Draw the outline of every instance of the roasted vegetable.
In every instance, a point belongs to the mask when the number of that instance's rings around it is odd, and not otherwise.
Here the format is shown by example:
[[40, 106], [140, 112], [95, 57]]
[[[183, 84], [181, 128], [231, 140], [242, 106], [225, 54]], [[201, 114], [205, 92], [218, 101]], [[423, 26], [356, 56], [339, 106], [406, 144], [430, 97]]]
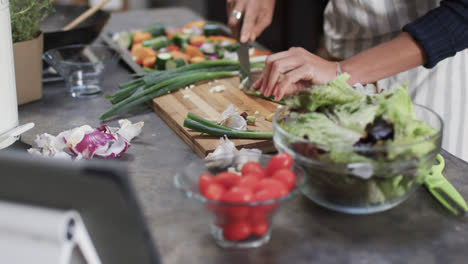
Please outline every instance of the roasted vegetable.
[[185, 48], [185, 52], [183, 52], [191, 58], [194, 57], [204, 57], [204, 55], [202, 51], [196, 47], [191, 45], [186, 45]]
[[117, 40], [117, 45], [118, 45], [120, 49], [124, 50], [131, 49], [132, 47], [133, 39], [134, 35], [132, 33], [128, 32], [123, 32], [119, 33], [119, 36]]
[[140, 31], [136, 31], [134, 34], [133, 39], [132, 38], [133, 45], [140, 43], [142, 43], [144, 41], [151, 39], [151, 33], [147, 32]]
[[154, 50], [158, 50], [169, 45], [169, 42], [167, 38], [168, 37], [162, 36], [154, 38], [142, 42], [142, 45], [146, 47], [150, 47], [154, 49]]
[[213, 23], [206, 23], [203, 28], [203, 34], [206, 36], [214, 36], [219, 34], [219, 26]]
[[157, 55], [156, 64], [156, 69], [159, 70], [166, 70], [166, 63], [171, 60], [172, 60], [172, 56], [170, 52], [169, 54], [168, 52], [166, 53], [161, 53]]
[[239, 49], [240, 44], [238, 42], [228, 45], [224, 46], [224, 49], [230, 52], [234, 52], [237, 51], [238, 47]]
[[172, 60], [168, 60], [165, 65], [165, 69], [168, 70], [174, 69], [185, 65], [186, 64], [184, 59], [174, 59]]
[[152, 57], [147, 57], [143, 59], [143, 66], [149, 68], [154, 68], [156, 60], [156, 56]]
[[174, 35], [173, 39], [172, 39], [175, 45], [177, 45], [179, 48], [184, 49], [186, 45], [190, 44], [190, 39], [188, 35], [181, 34], [177, 34], [175, 35]]
[[155, 24], [153, 25], [148, 27], [146, 31], [150, 33], [152, 33], [151, 34], [153, 38], [161, 36], [165, 36], [166, 34], [165, 26], [161, 24]]
[[205, 42], [207, 38], [205, 37], [207, 36], [201, 35], [197, 35], [190, 37], [190, 44], [195, 44], [200, 45]]

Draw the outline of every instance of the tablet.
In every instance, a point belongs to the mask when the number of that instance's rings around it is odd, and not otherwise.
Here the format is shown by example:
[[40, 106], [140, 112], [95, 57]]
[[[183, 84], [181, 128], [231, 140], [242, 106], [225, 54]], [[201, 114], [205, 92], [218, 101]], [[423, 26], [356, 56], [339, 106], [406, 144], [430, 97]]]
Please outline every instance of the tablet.
[[60, 209], [73, 209], [78, 211], [82, 217], [94, 245], [102, 262], [115, 264], [120, 263], [160, 263], [159, 255], [137, 201], [134, 190], [129, 181], [126, 169], [115, 161], [68, 161], [47, 159], [31, 155], [27, 153], [8, 150], [0, 152], [0, 200], [9, 201]]

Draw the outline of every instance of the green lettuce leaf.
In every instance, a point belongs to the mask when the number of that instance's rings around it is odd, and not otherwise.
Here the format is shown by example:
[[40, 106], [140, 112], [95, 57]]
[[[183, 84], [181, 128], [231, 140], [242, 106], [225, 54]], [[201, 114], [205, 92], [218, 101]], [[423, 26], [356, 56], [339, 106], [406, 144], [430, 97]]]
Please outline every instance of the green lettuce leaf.
[[[415, 157], [420, 158], [435, 148], [434, 143], [427, 141], [423, 142], [426, 138], [436, 133], [435, 129], [434, 129], [425, 122], [417, 119], [412, 103], [407, 91], [407, 85], [402, 85], [393, 91], [387, 92], [377, 96], [380, 96], [378, 114], [382, 114], [383, 117], [394, 124], [394, 137], [393, 141], [389, 143], [390, 148], [389, 157], [391, 160], [398, 156], [405, 157]], [[399, 145], [403, 147], [390, 147]], [[405, 146], [412, 144], [412, 147]]]
[[381, 94], [377, 94], [374, 96], [379, 105], [379, 109], [378, 114], [383, 116], [387, 120], [393, 123], [395, 127], [405, 123], [409, 120], [417, 119], [414, 112], [413, 105], [407, 91], [407, 85], [405, 84], [397, 88], [392, 91], [387, 91]]
[[333, 146], [334, 145], [352, 145], [361, 137], [361, 133], [355, 131], [341, 126], [326, 117], [324, 114], [315, 112], [311, 113], [300, 114], [298, 117], [287, 121], [283, 127], [290, 133], [299, 137], [307, 139], [312, 142]]
[[346, 128], [351, 129], [359, 133], [364, 137], [365, 135], [365, 128], [368, 124], [373, 122], [377, 114], [379, 107], [378, 105], [369, 104], [361, 100], [345, 104], [336, 106], [333, 111], [337, 123], [341, 126]]
[[297, 93], [297, 95], [290, 99], [286, 100], [287, 105], [290, 109], [314, 111], [321, 107], [325, 107], [339, 105], [359, 100], [361, 99], [361, 94], [352, 88], [346, 81], [351, 77], [347, 74], [343, 74], [330, 81], [328, 85], [315, 85], [310, 89], [304, 90]]

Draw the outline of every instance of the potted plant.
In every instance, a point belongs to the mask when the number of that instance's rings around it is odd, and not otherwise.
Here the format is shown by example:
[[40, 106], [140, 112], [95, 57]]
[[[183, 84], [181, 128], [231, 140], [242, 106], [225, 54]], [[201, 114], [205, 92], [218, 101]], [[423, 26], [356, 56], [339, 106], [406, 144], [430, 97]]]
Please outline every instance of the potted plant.
[[53, 0], [10, 0], [10, 8], [13, 46], [18, 104], [22, 104], [40, 99], [42, 95], [42, 64], [43, 42], [43, 37], [38, 24], [52, 11], [53, 5]]

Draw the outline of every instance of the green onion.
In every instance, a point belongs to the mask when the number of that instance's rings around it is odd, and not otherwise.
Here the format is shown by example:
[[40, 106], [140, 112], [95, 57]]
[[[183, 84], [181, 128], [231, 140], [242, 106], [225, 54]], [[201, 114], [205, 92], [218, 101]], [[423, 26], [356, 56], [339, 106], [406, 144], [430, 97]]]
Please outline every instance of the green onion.
[[206, 69], [211, 67], [224, 66], [239, 66], [239, 62], [238, 61], [228, 60], [224, 59], [226, 60], [215, 60], [207, 61], [191, 64], [184, 66], [171, 70], [160, 72], [156, 72], [160, 74], [151, 74], [147, 75], [143, 78], [145, 83], [148, 85], [154, 83], [158, 81], [156, 78], [163, 75], [170, 75], [176, 73], [180, 73], [189, 71], [193, 70]]
[[126, 88], [137, 83], [138, 83], [142, 84], [142, 80], [140, 79], [134, 79], [136, 80], [132, 80], [124, 83], [119, 84], [119, 88], [122, 88], [120, 89]]
[[201, 117], [197, 115], [190, 112], [187, 115], [187, 119], [189, 119], [210, 127], [226, 130], [236, 131], [235, 129], [217, 124]]
[[[180, 72], [172, 72], [157, 76], [151, 78], [151, 80], [145, 80], [145, 85], [152, 85], [158, 83], [178, 77], [189, 75], [194, 73], [209, 72], [225, 72], [238, 71], [240, 67], [236, 66], [222, 66], [218, 67], [214, 67], [206, 69], [196, 69], [188, 71]], [[183, 67], [178, 67], [180, 68], [175, 68], [178, 69]]]
[[[161, 96], [167, 93], [199, 81], [214, 79], [230, 77], [237, 75], [237, 72], [201, 72], [199, 73], [194, 73], [189, 75], [176, 77], [156, 84], [150, 88], [142, 90], [136, 92], [126, 99], [119, 102], [113, 106], [100, 117], [101, 120], [103, 120], [129, 109], [128, 105], [135, 106], [136, 104], [131, 102], [138, 101], [138, 104], [156, 97]], [[143, 97], [148, 98], [148, 95], [153, 96], [150, 98], [143, 101], [139, 100]]]
[[144, 71], [149, 73], [154, 72], [158, 72], [158, 70], [151, 68], [147, 67], [143, 67], [143, 69]]
[[286, 104], [284, 100], [282, 100], [278, 101], [273, 99], [273, 97], [267, 97], [261, 94], [260, 92], [256, 91], [243, 91], [248, 95], [249, 95], [260, 98], [273, 102], [279, 104], [284, 105]]
[[140, 83], [134, 83], [134, 84], [126, 86], [125, 88], [121, 88], [120, 90], [115, 93], [111, 95], [106, 95], [106, 98], [111, 98], [120, 97], [124, 95], [129, 95], [138, 88], [142, 86], [142, 84]]
[[[139, 97], [132, 101], [117, 108], [115, 107], [116, 105], [104, 113], [100, 118], [101, 120], [105, 120], [117, 114], [127, 111], [136, 106], [144, 103], [153, 99], [157, 97], [157, 92], [159, 92], [158, 89], [157, 91], [152, 93], [145, 96]], [[176, 90], [185, 85], [183, 81], [175, 83], [171, 85], [166, 87], [164, 91], [160, 93], [162, 94], [166, 94], [172, 90]]]
[[271, 139], [273, 135], [273, 131], [253, 131], [233, 130], [229, 130], [217, 128], [210, 126], [208, 126], [190, 119], [184, 119], [184, 127], [200, 132], [208, 134], [214, 136], [222, 136], [226, 135], [230, 138], [256, 139]]
[[130, 92], [127, 93], [129, 94], [123, 94], [119, 96], [116, 96], [112, 97], [111, 102], [112, 104], [116, 104], [130, 97], [135, 93], [142, 91], [145, 88], [141, 86], [142, 87], [136, 87], [138, 88]]
[[[191, 64], [179, 67], [171, 70], [150, 72], [142, 74], [135, 75], [137, 78], [119, 85], [120, 90], [111, 95], [106, 95], [114, 105], [99, 118], [103, 120], [128, 110], [135, 106], [152, 99], [174, 91], [183, 87], [200, 81], [237, 76], [240, 66], [238, 61], [224, 59], [222, 60], [214, 60]], [[263, 63], [252, 63], [254, 67], [263, 66]], [[266, 100], [277, 102], [271, 99]]]

